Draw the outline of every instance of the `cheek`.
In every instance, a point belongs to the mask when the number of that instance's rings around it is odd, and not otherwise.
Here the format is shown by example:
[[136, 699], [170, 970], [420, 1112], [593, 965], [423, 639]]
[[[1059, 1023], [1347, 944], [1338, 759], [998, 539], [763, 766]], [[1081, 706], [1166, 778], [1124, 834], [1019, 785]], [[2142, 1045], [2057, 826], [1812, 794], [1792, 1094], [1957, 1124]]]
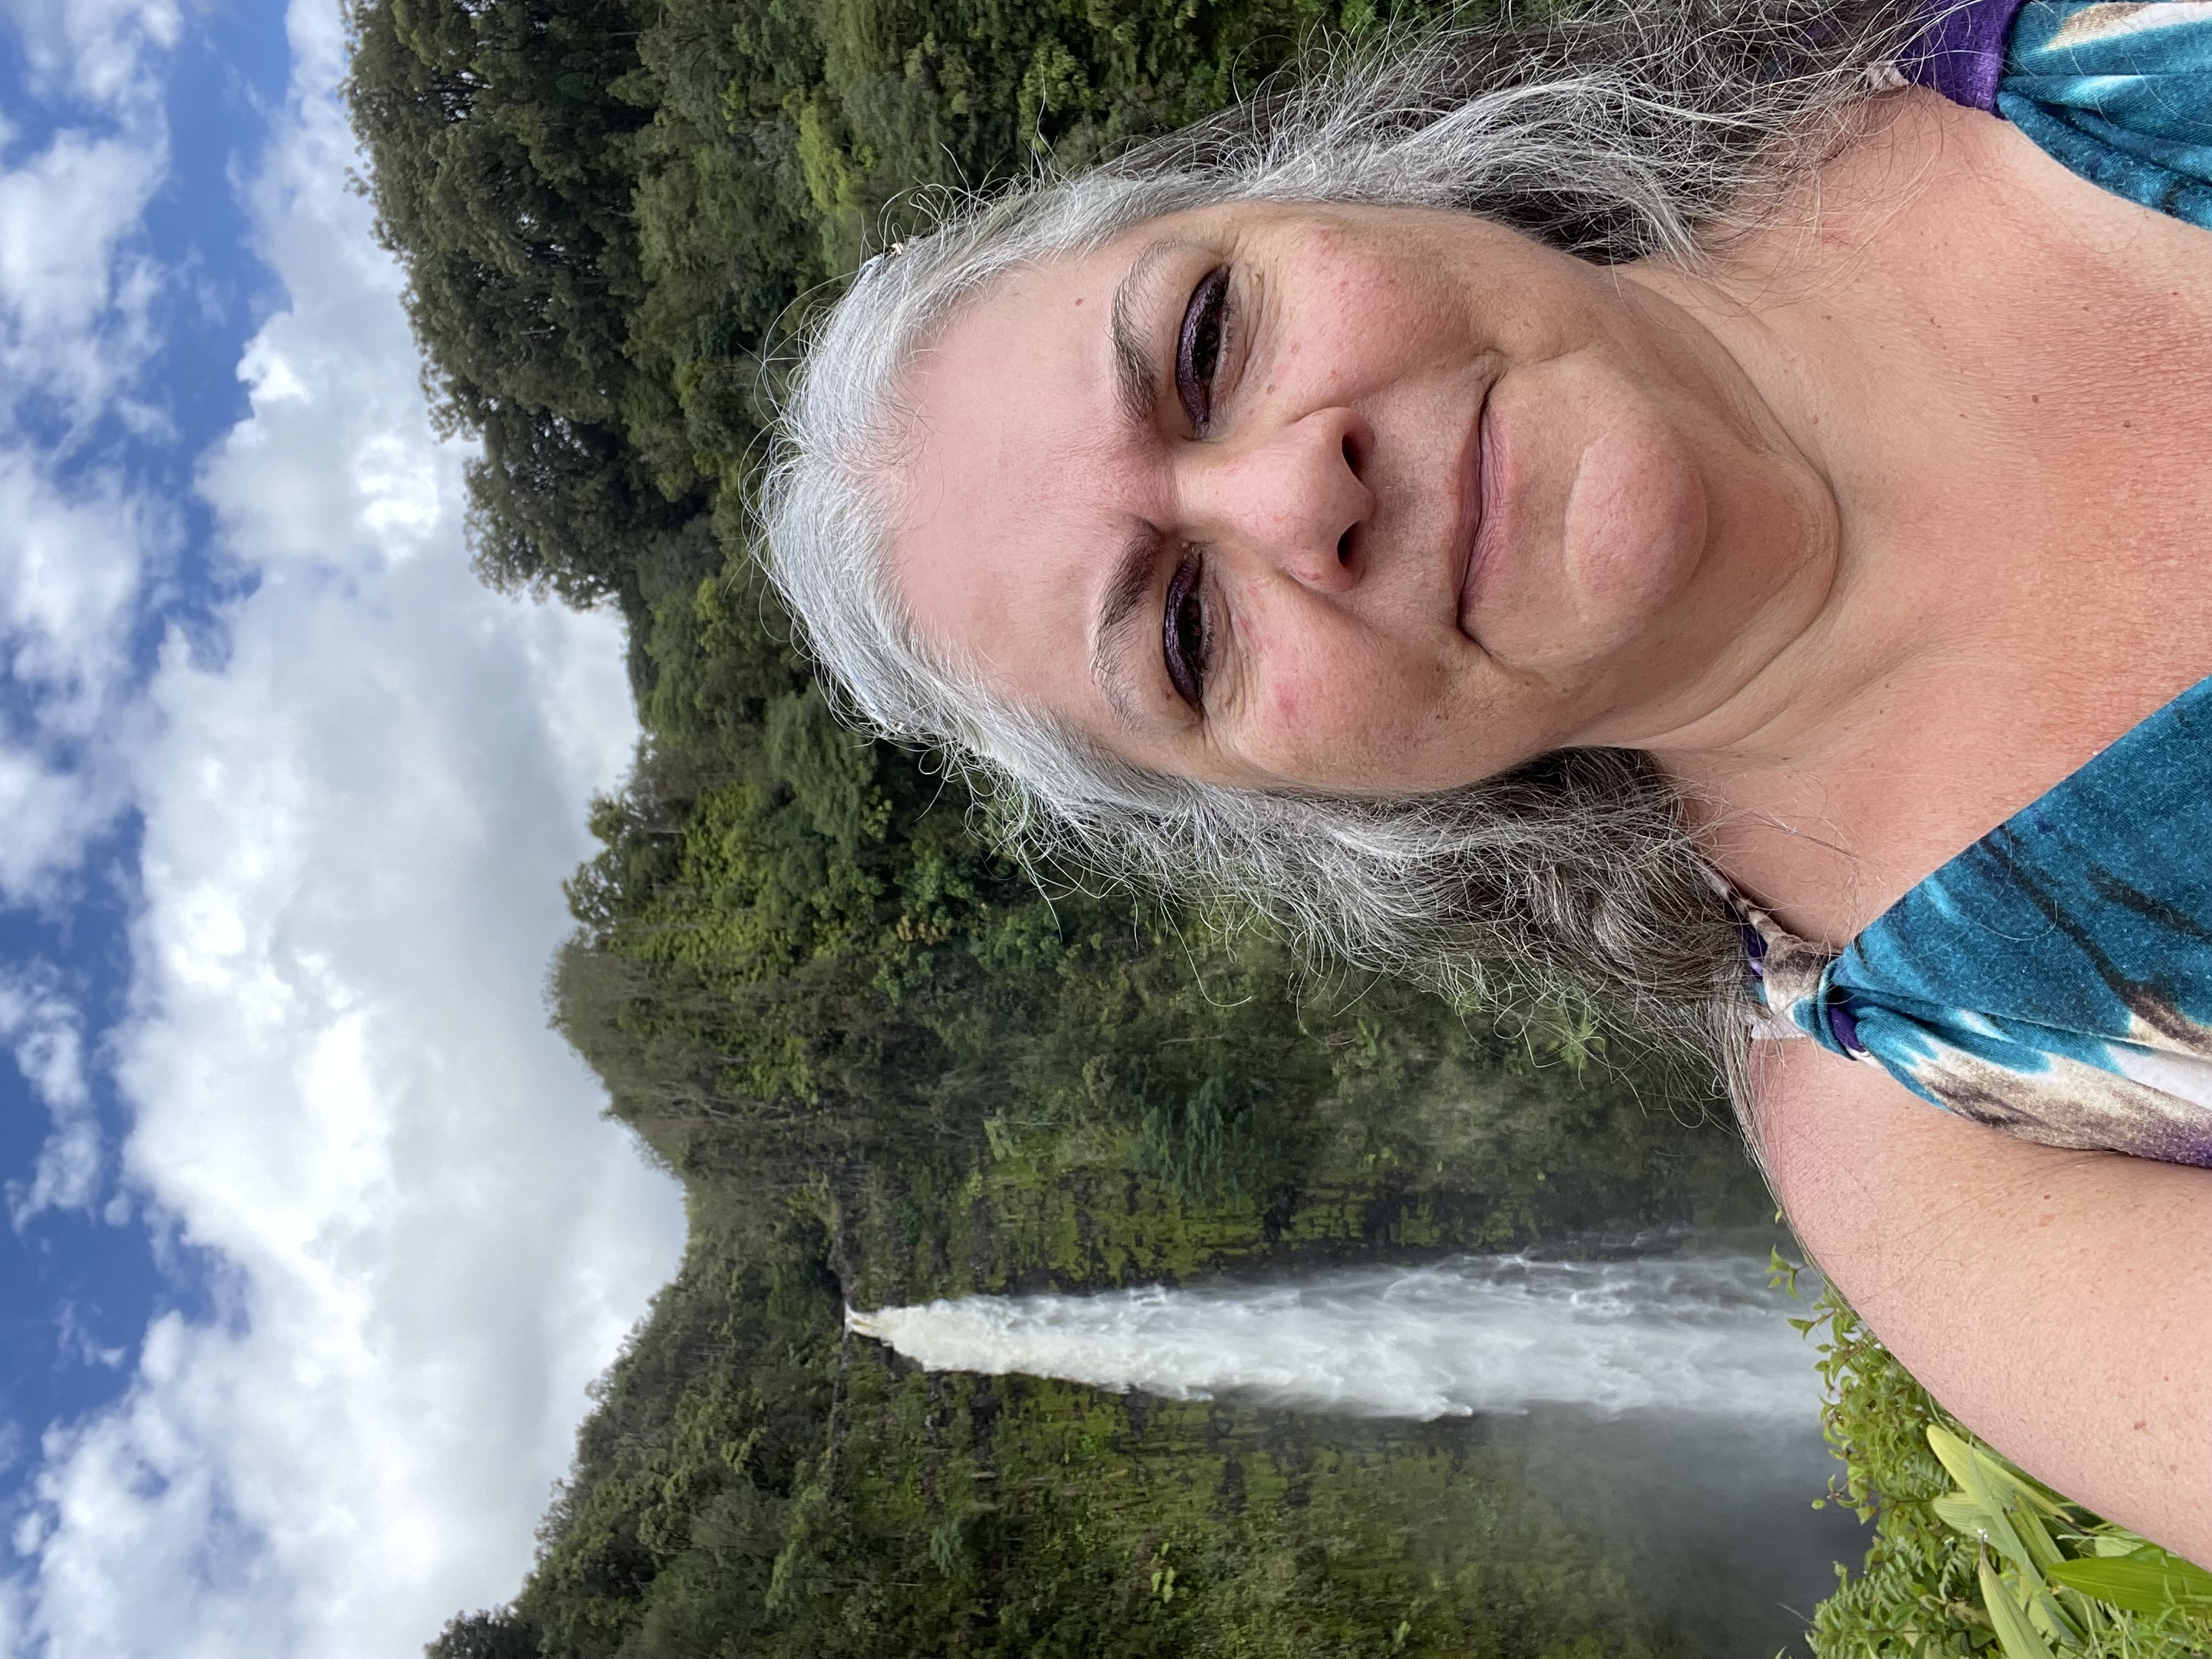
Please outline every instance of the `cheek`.
[[1243, 732], [1247, 757], [1284, 781], [1323, 787], [1424, 787], [1432, 750], [1449, 734], [1439, 669], [1424, 653], [1398, 648], [1364, 628], [1326, 615], [1305, 618], [1302, 627], [1283, 618], [1260, 632], [1261, 660], [1266, 665]]
[[1285, 754], [1311, 738], [1317, 715], [1325, 718], [1331, 708], [1326, 689], [1336, 667], [1321, 618], [1296, 614], [1296, 606], [1249, 606], [1239, 619], [1237, 650], [1251, 673], [1248, 699], [1240, 714], [1253, 744]]
[[1322, 372], [1363, 387], [1435, 369], [1441, 356], [1456, 358], [1469, 349], [1464, 326], [1465, 295], [1418, 265], [1375, 256], [1372, 250], [1352, 244], [1328, 249], [1309, 267], [1307, 293], [1300, 296], [1299, 326], [1288, 355], [1310, 373]]

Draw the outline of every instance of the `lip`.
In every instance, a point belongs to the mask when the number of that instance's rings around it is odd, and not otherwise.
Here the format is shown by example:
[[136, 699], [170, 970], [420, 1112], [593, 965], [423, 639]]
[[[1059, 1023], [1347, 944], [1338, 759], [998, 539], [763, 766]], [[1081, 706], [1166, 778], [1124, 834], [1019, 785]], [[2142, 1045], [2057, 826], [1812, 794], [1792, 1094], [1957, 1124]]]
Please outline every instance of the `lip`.
[[1457, 574], [1455, 621], [1461, 631], [1471, 639], [1478, 639], [1473, 624], [1478, 592], [1497, 544], [1503, 455], [1498, 443], [1489, 387], [1486, 391], [1462, 453], [1456, 471], [1458, 503], [1453, 546], [1454, 567]]

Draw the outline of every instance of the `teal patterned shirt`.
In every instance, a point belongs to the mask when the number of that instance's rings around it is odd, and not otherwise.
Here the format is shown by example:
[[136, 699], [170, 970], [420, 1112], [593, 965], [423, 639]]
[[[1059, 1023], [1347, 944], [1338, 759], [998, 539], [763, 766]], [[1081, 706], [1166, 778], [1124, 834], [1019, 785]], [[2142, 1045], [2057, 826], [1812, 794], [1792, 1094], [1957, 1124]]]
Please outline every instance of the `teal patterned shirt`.
[[[1879, 1066], [1914, 1094], [1957, 1114], [2044, 1144], [2108, 1150], [2212, 1168], [2212, 679], [2208, 678], [1913, 888], [1836, 956], [1803, 944], [1736, 895], [1756, 994], [1770, 1016], [1837, 1054]], [[2071, 171], [2140, 204], [2212, 229], [2212, 4], [2176, 0], [2145, 4], [1984, 2], [1944, 9], [1902, 68], [1909, 77], [2004, 118]]]

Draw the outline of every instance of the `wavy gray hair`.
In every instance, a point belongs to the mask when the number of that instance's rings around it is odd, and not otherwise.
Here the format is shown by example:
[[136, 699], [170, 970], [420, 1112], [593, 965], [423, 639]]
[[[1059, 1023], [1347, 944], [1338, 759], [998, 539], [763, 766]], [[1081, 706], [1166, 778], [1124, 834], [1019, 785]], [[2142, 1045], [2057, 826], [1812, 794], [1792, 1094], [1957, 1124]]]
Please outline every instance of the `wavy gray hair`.
[[1692, 261], [1757, 216], [1751, 203], [1840, 143], [1928, 12], [1906, 3], [1814, 4], [1803, 0], [1613, 0], [1525, 26], [1435, 33], [1326, 57], [1241, 106], [1076, 176], [1033, 179], [951, 211], [933, 232], [869, 263], [805, 343], [763, 493], [767, 567], [853, 715], [894, 739], [943, 746], [983, 789], [1000, 833], [1024, 851], [1073, 852], [1085, 865], [1152, 886], [1249, 902], [1310, 951], [1488, 1000], [1590, 995], [1610, 1017], [1690, 1042], [1729, 1070], [1740, 1042], [1741, 945], [1666, 779], [1638, 752], [1565, 750], [1465, 788], [1395, 800], [1224, 788], [1131, 766], [1078, 732], [987, 690], [972, 665], [921, 638], [886, 572], [887, 490], [912, 431], [899, 396], [907, 366], [949, 318], [1016, 268], [1094, 249], [1143, 221], [1193, 208], [1240, 202], [1395, 204], [1477, 213], [1600, 264], [1656, 254]]

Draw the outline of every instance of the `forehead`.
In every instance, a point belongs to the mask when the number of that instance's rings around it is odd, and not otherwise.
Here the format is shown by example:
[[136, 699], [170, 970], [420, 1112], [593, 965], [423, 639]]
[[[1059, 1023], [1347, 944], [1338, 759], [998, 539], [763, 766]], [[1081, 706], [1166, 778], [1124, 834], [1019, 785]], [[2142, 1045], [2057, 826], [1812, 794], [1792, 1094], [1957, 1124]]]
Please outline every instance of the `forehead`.
[[1017, 691], [1074, 713], [1067, 699], [1081, 689], [1057, 670], [1069, 652], [1088, 658], [1085, 605], [1099, 572], [1141, 522], [1149, 501], [1143, 434], [1128, 423], [1117, 385], [1109, 324], [1115, 290], [1140, 249], [1160, 234], [1158, 226], [1140, 228], [1091, 252], [1053, 259], [1011, 272], [956, 313], [918, 355], [900, 390], [911, 437], [896, 459], [891, 577], [923, 635]]
[[907, 510], [902, 527], [919, 530], [934, 515], [943, 492], [978, 471], [1004, 474], [994, 497], [1006, 506], [1018, 499], [1053, 500], [1060, 494], [1047, 478], [1006, 474], [1002, 464], [1047, 447], [1094, 447], [1111, 389], [1107, 332], [1119, 277], [1130, 255], [1118, 242], [1089, 253], [1063, 257], [1011, 271], [957, 309], [917, 353], [900, 386], [915, 439], [906, 461]]

